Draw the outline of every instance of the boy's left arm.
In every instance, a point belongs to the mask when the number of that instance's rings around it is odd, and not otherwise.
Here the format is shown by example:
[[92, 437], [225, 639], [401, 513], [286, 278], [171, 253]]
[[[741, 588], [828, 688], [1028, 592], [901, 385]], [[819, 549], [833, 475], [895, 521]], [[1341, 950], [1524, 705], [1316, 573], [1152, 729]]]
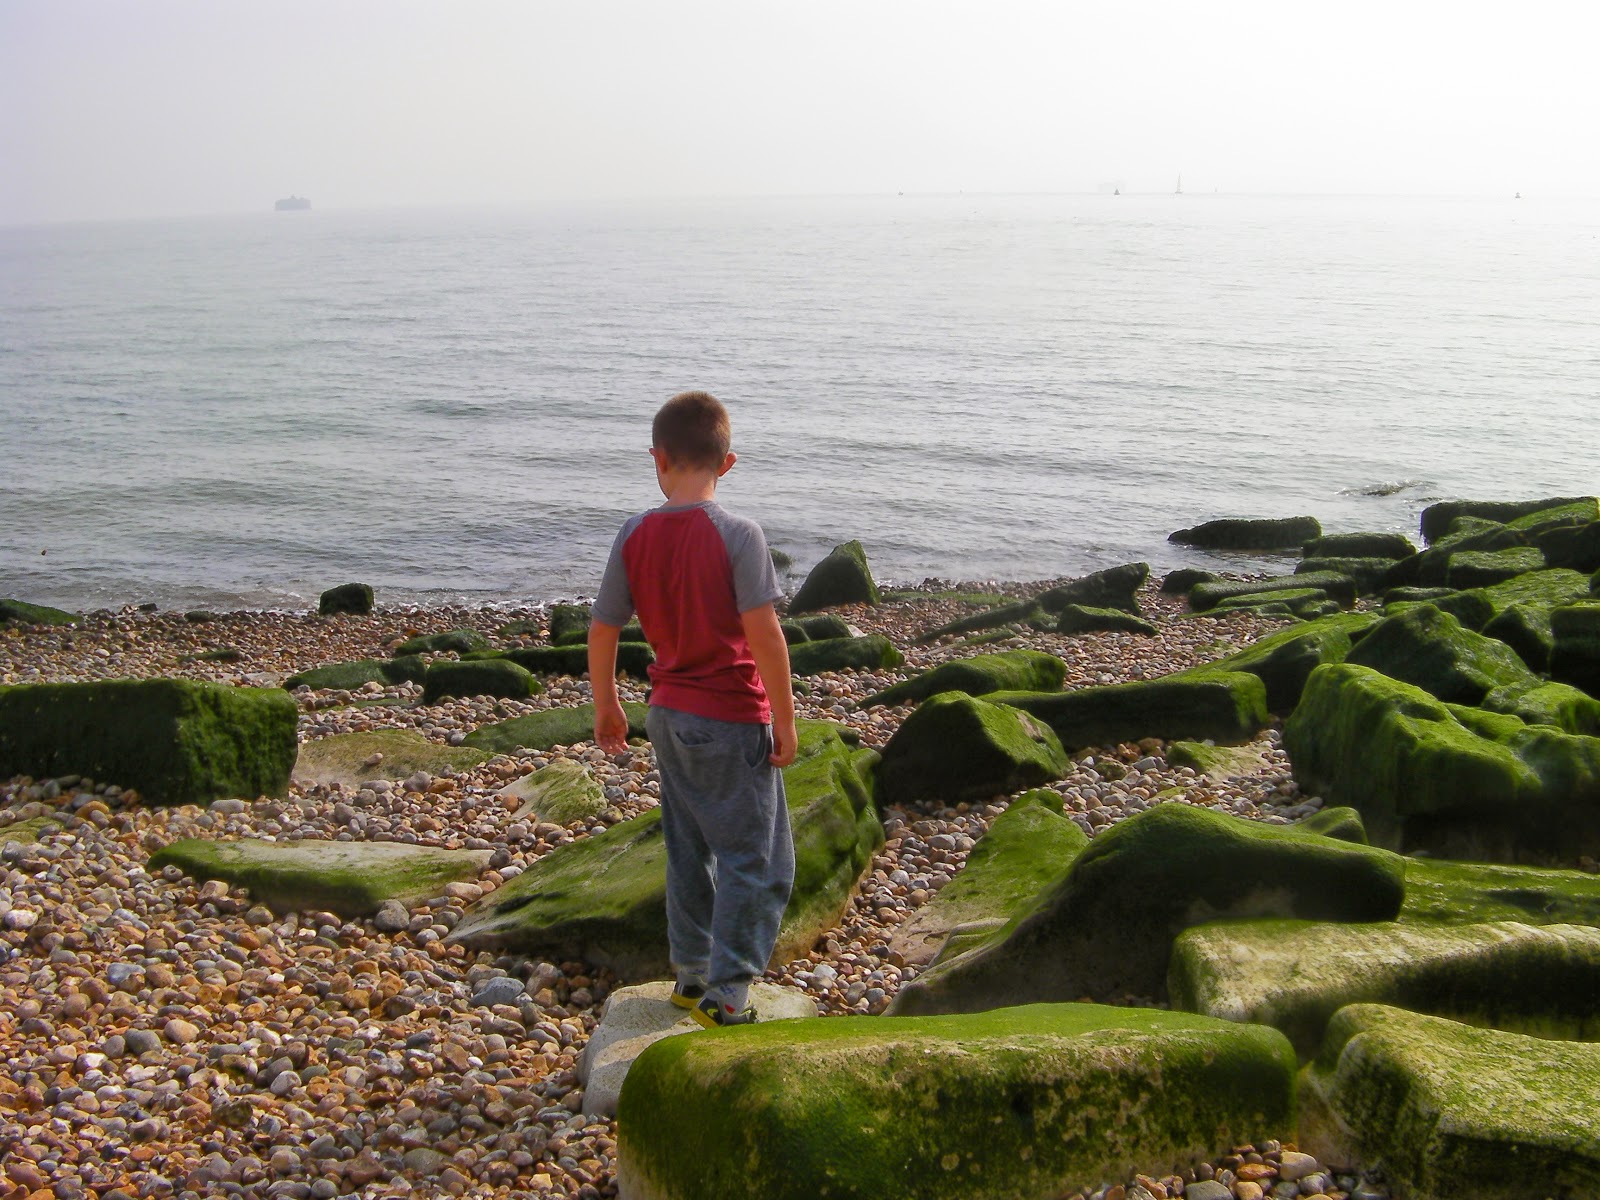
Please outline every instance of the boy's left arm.
[[788, 649], [774, 606], [767, 604], [741, 614], [741, 622], [772, 710], [774, 751], [768, 760], [776, 767], [784, 767], [795, 761], [797, 738]]

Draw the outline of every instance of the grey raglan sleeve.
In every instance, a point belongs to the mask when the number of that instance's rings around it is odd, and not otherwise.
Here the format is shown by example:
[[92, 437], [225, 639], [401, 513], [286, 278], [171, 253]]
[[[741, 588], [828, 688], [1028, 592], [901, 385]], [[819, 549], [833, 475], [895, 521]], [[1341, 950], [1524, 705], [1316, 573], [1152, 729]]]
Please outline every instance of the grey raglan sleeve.
[[741, 614], [780, 600], [784, 594], [761, 527], [755, 521], [723, 513], [717, 521], [732, 565], [736, 605]]
[[639, 522], [635, 519], [624, 524], [613, 543], [603, 575], [599, 591], [591, 610], [593, 618], [605, 624], [620, 627], [626, 625], [635, 610], [622, 553], [623, 546]]

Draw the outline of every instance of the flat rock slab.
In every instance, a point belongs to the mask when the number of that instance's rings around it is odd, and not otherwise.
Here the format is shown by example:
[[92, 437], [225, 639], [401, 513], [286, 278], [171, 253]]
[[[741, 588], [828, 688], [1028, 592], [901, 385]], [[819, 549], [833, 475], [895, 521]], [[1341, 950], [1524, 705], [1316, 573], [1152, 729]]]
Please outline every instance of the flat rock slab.
[[[543, 710], [480, 727], [467, 735], [464, 745], [493, 753], [512, 753], [520, 749], [542, 752], [559, 745], [571, 745], [593, 740], [594, 705], [587, 704]], [[648, 709], [645, 704], [624, 701], [623, 707], [629, 723], [629, 738], [646, 737], [644, 724]]]
[[1324, 1161], [1338, 1163], [1382, 1161], [1396, 1193], [1417, 1200], [1520, 1200], [1532, 1196], [1594, 1197], [1600, 1194], [1600, 1046], [1479, 1028], [1385, 1006], [1361, 1004], [1342, 1009], [1330, 1025], [1321, 1054], [1307, 1072], [1301, 1091], [1300, 1146]]
[[1053, 1197], [1158, 1166], [1184, 1168], [1233, 1146], [1280, 1134], [1293, 1125], [1294, 1055], [1277, 1031], [1170, 1012], [1067, 1004], [1028, 1006], [975, 1015], [915, 1018], [847, 1017], [710, 1030], [697, 1037], [663, 1039], [638, 1057], [621, 1092], [618, 1117], [618, 1185], [623, 1200], [674, 1200], [715, 1196], [722, 1200], [853, 1200]]
[[1495, 1027], [1578, 1040], [1600, 1040], [1600, 929], [1571, 925], [1534, 926], [1513, 922], [1433, 927], [1392, 923], [1349, 925], [1279, 921], [1251, 921], [1203, 926], [1187, 931], [1175, 941], [1168, 988], [1175, 1007], [1231, 1020], [1267, 1024], [1284, 1031], [1303, 1058], [1310, 1058], [1321, 1044], [1329, 1019], [1349, 1003], [1376, 1002]]
[[380, 730], [327, 736], [301, 744], [291, 779], [301, 786], [338, 784], [347, 787], [372, 779], [403, 780], [420, 770], [436, 775], [449, 771], [468, 771], [487, 761], [491, 754], [471, 748], [440, 745], [410, 730]]
[[301, 841], [280, 844], [254, 839], [228, 841], [185, 838], [153, 854], [148, 865], [153, 872], [171, 863], [200, 880], [217, 879], [248, 888], [253, 897], [277, 912], [327, 910], [347, 919], [372, 916], [385, 901], [398, 900], [408, 905], [442, 894], [446, 883], [473, 878], [485, 868], [493, 852], [486, 850], [457, 850], [384, 842]]
[[563, 825], [596, 816], [607, 807], [604, 790], [586, 767], [568, 760], [556, 760], [545, 767], [520, 778], [500, 790], [501, 798], [519, 805], [512, 819], [521, 819], [532, 816], [540, 820]]
[[[617, 989], [607, 1000], [598, 1025], [589, 1038], [577, 1062], [578, 1080], [584, 1091], [584, 1114], [588, 1116], [614, 1116], [624, 1080], [635, 1059], [648, 1047], [661, 1039], [704, 1029], [689, 1012], [671, 1003], [672, 981], [658, 981]], [[818, 1016], [815, 1002], [795, 990], [757, 981], [750, 987], [749, 1000], [761, 1023]]]

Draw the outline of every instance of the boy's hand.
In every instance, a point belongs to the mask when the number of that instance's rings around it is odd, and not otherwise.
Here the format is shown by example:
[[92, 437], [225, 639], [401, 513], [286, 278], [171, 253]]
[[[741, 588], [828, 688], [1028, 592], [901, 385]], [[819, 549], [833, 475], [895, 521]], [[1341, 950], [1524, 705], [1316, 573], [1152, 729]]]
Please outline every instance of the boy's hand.
[[596, 742], [605, 753], [612, 755], [626, 753], [627, 747], [628, 721], [620, 702], [613, 702], [609, 705], [596, 701], [594, 728]]
[[769, 762], [774, 766], [780, 768], [790, 765], [795, 759], [797, 751], [797, 732], [792, 718], [786, 722], [775, 719], [772, 726], [772, 732], [774, 751], [769, 757]]

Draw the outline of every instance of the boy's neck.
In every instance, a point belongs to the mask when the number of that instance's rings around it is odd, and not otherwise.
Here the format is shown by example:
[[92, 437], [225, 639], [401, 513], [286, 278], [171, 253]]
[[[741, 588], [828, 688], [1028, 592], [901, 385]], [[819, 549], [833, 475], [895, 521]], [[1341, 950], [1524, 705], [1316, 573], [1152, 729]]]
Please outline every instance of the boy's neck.
[[737, 457], [730, 452], [718, 467], [682, 466], [668, 462], [664, 455], [652, 449], [655, 460], [659, 488], [666, 499], [666, 507], [682, 507], [714, 500], [718, 481], [734, 464]]

